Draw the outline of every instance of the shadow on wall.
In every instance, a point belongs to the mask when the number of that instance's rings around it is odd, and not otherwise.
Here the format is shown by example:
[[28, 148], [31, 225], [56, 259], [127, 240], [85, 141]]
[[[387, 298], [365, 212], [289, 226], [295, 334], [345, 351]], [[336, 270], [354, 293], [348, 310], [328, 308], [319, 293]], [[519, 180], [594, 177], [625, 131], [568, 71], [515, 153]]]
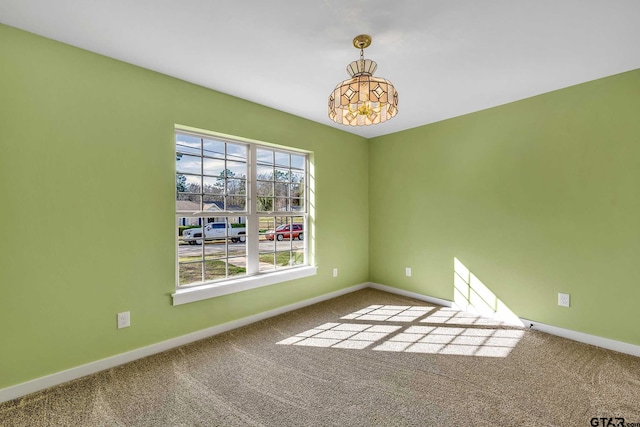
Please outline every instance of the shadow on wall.
[[477, 314], [486, 317], [495, 319], [514, 326], [523, 326], [521, 320], [479, 279], [458, 259], [454, 257], [454, 307], [465, 312]]

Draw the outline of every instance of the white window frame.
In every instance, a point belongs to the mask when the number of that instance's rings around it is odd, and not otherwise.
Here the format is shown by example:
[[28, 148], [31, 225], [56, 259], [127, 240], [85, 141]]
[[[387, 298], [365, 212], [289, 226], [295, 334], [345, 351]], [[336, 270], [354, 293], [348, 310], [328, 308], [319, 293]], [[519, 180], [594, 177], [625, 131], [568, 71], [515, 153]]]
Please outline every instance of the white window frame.
[[[174, 134], [174, 153], [175, 151], [175, 134], [185, 134], [198, 137], [213, 138], [235, 144], [241, 144], [247, 146], [247, 165], [248, 169], [247, 182], [247, 195], [246, 212], [228, 211], [216, 212], [216, 216], [223, 217], [246, 217], [247, 248], [246, 253], [247, 262], [246, 269], [246, 275], [190, 285], [179, 286], [178, 239], [176, 237], [175, 246], [176, 292], [172, 294], [173, 305], [179, 305], [206, 299], [311, 276], [317, 274], [317, 268], [310, 263], [310, 248], [312, 244], [312, 235], [309, 225], [310, 209], [310, 157], [311, 153], [286, 147], [277, 146], [260, 141], [250, 140], [186, 127], [176, 126]], [[260, 148], [305, 156], [305, 186], [304, 209], [300, 211], [285, 211], [257, 212], [257, 160], [256, 151]], [[304, 217], [304, 261], [302, 265], [294, 266], [263, 272], [259, 272], [259, 217]], [[188, 216], [183, 213], [178, 213], [176, 208], [175, 226], [177, 230], [178, 218]], [[201, 216], [205, 218], [205, 212]]]

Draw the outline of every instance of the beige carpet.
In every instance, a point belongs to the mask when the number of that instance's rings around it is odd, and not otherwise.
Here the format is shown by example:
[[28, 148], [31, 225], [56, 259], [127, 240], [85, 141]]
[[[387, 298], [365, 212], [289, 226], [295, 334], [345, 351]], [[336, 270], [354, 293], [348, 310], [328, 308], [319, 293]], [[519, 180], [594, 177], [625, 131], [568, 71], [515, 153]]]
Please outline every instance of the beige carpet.
[[0, 426], [352, 426], [388, 425], [399, 426], [590, 426], [592, 417], [624, 417], [627, 423], [640, 422], [640, 359], [530, 330], [505, 327], [484, 319], [392, 294], [366, 289], [116, 368], [0, 405]]

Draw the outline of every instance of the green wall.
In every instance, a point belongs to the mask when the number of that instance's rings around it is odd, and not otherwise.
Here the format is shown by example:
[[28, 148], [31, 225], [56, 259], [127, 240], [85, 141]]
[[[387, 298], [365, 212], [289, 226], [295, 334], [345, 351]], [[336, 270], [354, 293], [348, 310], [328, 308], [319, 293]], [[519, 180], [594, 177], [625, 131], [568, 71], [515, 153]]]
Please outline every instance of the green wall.
[[[366, 139], [18, 30], [0, 24], [0, 184], [2, 199], [0, 275], [0, 316], [2, 349], [0, 353], [0, 389], [8, 386], [243, 317], [368, 281], [368, 145]], [[175, 307], [169, 295], [175, 290], [174, 239], [174, 123], [313, 151], [315, 183], [315, 227], [323, 232], [316, 235], [314, 255], [318, 271], [317, 276]], [[131, 310], [131, 328], [116, 330], [116, 312]], [[334, 266], [341, 270], [338, 278], [331, 277]]]
[[[0, 25], [0, 184], [1, 194], [0, 318], [1, 324], [0, 389], [42, 376], [367, 281], [371, 281], [445, 299], [453, 299], [453, 258], [457, 257], [519, 316], [558, 326], [636, 344], [640, 338], [634, 327], [640, 288], [634, 282], [640, 243], [640, 119], [640, 71], [630, 72], [442, 122], [369, 140], [111, 59]], [[312, 151], [314, 155], [316, 240], [313, 250], [318, 270], [317, 276], [175, 307], [169, 295], [174, 291], [174, 123]], [[116, 312], [131, 310], [132, 327], [116, 330]], [[557, 292], [571, 293], [572, 308], [561, 308], [556, 305]], [[404, 267], [413, 267], [413, 277], [404, 277]], [[340, 268], [339, 278], [332, 278], [332, 268]]]
[[[446, 299], [452, 300], [455, 256], [518, 316], [565, 328], [640, 345], [637, 319], [640, 290], [636, 277], [640, 247], [640, 70], [636, 70], [460, 117], [370, 140], [370, 281]], [[571, 293], [571, 308], [557, 306], [557, 292]], [[404, 277], [404, 267], [412, 267], [412, 277]]]

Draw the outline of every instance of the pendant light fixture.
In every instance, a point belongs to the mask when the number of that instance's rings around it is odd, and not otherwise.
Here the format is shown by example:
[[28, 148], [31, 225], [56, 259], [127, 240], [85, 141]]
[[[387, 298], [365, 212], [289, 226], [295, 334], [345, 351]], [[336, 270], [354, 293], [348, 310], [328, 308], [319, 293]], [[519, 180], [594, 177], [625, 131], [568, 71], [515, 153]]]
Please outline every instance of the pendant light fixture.
[[360, 50], [360, 59], [352, 62], [347, 66], [347, 71], [352, 78], [339, 83], [329, 96], [328, 114], [330, 119], [339, 124], [354, 126], [365, 126], [382, 123], [394, 117], [398, 111], [398, 95], [392, 83], [388, 80], [372, 76], [377, 67], [376, 62], [369, 59], [364, 60], [364, 49], [371, 45], [372, 38], [368, 35], [359, 35], [353, 39], [353, 46]]

